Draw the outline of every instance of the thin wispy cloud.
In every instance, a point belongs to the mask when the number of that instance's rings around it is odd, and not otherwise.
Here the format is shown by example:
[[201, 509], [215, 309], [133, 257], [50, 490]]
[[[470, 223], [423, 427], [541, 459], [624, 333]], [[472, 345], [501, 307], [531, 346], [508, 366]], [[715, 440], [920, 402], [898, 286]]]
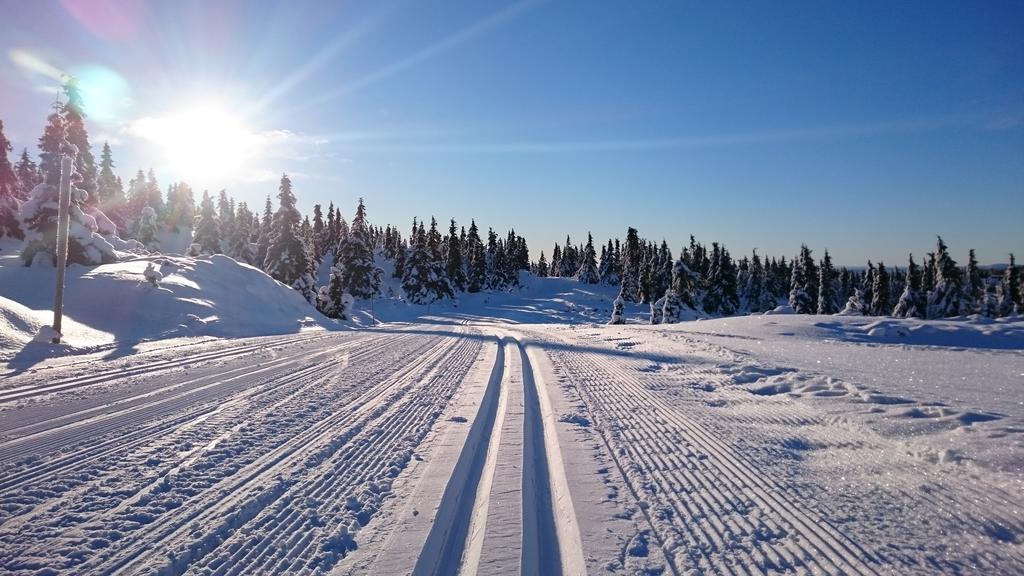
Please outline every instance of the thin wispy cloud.
[[943, 117], [915, 119], [900, 121], [842, 124], [805, 128], [706, 135], [694, 135], [633, 139], [606, 139], [559, 141], [546, 140], [526, 141], [463, 143], [450, 144], [438, 143], [419, 144], [415, 143], [375, 144], [364, 145], [362, 149], [382, 151], [464, 152], [471, 153], [559, 153], [686, 149], [702, 149], [796, 142], [839, 140], [886, 134], [908, 133], [937, 130], [954, 126], [976, 125], [979, 118], [975, 115], [952, 115]]
[[305, 108], [317, 105], [358, 91], [383, 81], [465, 43], [518, 18], [542, 2], [544, 0], [523, 0], [506, 7], [448, 36], [405, 57], [380, 68], [332, 91], [321, 94], [300, 107]]

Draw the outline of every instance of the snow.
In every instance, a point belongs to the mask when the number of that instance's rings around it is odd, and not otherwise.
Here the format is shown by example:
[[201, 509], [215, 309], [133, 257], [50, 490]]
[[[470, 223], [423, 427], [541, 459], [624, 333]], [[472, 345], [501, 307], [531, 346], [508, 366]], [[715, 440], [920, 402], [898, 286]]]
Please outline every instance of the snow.
[[[197, 258], [170, 257], [156, 255], [92, 267], [72, 266], [67, 268], [62, 351], [85, 351], [111, 347], [127, 352], [144, 340], [202, 336], [235, 337], [298, 332], [313, 327], [337, 328], [341, 326], [322, 317], [296, 292], [271, 279], [261, 271], [221, 255]], [[12, 358], [17, 353], [23, 362], [53, 354], [57, 349], [35, 345], [24, 348], [41, 326], [51, 322], [55, 283], [55, 269], [51, 267], [24, 267], [15, 253], [2, 252], [0, 259], [0, 360]]]
[[[46, 323], [53, 269], [9, 267], [0, 251], [0, 347], [14, 351], [0, 385], [0, 571], [15, 574], [47, 573], [616, 574], [794, 573], [799, 574], [962, 573], [1008, 574], [1024, 572], [1024, 523], [1019, 506], [1024, 470], [1024, 318], [935, 320], [799, 315], [782, 306], [779, 313], [648, 325], [649, 306], [625, 303], [625, 325], [606, 325], [619, 288], [523, 275], [521, 289], [471, 294], [421, 307], [390, 297], [352, 303], [355, 330], [304, 330], [339, 324], [305, 319], [312, 309], [298, 293], [227, 257], [150, 257], [90, 268], [70, 267], [64, 338], [81, 356], [24, 355]], [[163, 276], [153, 288], [143, 276], [150, 264]], [[384, 293], [399, 285], [385, 269]]]

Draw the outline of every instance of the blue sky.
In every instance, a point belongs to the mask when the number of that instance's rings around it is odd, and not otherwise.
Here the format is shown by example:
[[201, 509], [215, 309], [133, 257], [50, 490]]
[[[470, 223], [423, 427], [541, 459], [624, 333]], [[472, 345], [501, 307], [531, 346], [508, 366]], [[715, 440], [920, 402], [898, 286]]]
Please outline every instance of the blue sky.
[[[292, 173], [301, 208], [333, 201], [350, 214], [359, 195], [366, 198], [372, 220], [407, 227], [413, 215], [477, 221], [500, 230], [513, 226], [529, 240], [534, 256], [557, 240], [622, 236], [628, 224], [677, 250], [689, 236], [724, 242], [733, 253], [793, 254], [804, 241], [819, 255], [827, 247], [839, 263], [861, 264], [868, 258], [902, 264], [908, 250], [922, 255], [942, 233], [960, 260], [974, 246], [983, 261], [1004, 261], [1008, 251], [1024, 254], [1024, 8], [1021, 2], [634, 2], [536, 1], [218, 2], [5, 2], [0, 34], [0, 117], [16, 147], [35, 145], [52, 101], [55, 71], [72, 72], [90, 86], [93, 143], [108, 138], [125, 181], [139, 168], [153, 167], [163, 186], [178, 178], [261, 205], [282, 171]], [[187, 110], [212, 104], [240, 146], [223, 146], [215, 134], [199, 134], [213, 149], [232, 148], [230, 171], [183, 174], [181, 142], [167, 134]]]

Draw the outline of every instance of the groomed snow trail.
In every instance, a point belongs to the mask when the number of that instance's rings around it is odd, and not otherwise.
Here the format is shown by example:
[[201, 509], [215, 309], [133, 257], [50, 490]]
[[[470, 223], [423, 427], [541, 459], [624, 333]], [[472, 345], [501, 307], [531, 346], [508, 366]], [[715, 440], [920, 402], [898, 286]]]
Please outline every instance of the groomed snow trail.
[[516, 337], [502, 333], [496, 339], [497, 352], [493, 370], [479, 410], [435, 514], [433, 524], [411, 573], [421, 575], [463, 574], [585, 574], [581, 544], [570, 497], [565, 484], [558, 444], [553, 431], [554, 419], [545, 390], [539, 389], [527, 352]]
[[[0, 501], [0, 567], [8, 573], [34, 573], [47, 570], [93, 573], [193, 573], [324, 572], [355, 547], [354, 534], [376, 514], [392, 486], [477, 359], [481, 341], [457, 334], [384, 330], [350, 334], [302, 335], [277, 340], [274, 347], [214, 355], [189, 364], [185, 371], [169, 365], [141, 367], [150, 380], [139, 382], [100, 372], [70, 379], [83, 387], [11, 405], [1, 414], [4, 491]], [[103, 387], [91, 383], [107, 378]]]

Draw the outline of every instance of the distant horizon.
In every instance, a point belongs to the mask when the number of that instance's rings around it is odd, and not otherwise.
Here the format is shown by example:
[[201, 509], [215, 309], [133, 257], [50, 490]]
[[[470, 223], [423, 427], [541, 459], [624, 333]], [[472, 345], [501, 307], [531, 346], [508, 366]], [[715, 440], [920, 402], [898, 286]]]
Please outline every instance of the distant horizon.
[[954, 2], [902, 7], [879, 2], [837, 7], [805, 3], [736, 7], [645, 4], [456, 1], [437, 6], [400, 0], [339, 6], [315, 2], [218, 4], [95, 0], [24, 3], [7, 7], [0, 43], [0, 115], [16, 158], [25, 146], [33, 156], [63, 72], [81, 81], [94, 155], [110, 140], [117, 173], [126, 181], [139, 169], [153, 168], [163, 191], [178, 179], [215, 194], [221, 188], [258, 210], [284, 171], [292, 177], [302, 213], [333, 201], [349, 219], [359, 197], [365, 197], [371, 221], [406, 230], [413, 217], [478, 224], [503, 232], [513, 228], [527, 239], [534, 260], [570, 235], [574, 243], [623, 238], [629, 225], [654, 242], [665, 239], [676, 256], [691, 234], [704, 243], [723, 242], [738, 259], [752, 252], [789, 259], [806, 243], [819, 259], [827, 248], [837, 265], [863, 266], [869, 259], [904, 268], [909, 251], [920, 262], [940, 234], [961, 265], [972, 247], [983, 265], [1002, 264], [1024, 252], [1024, 204], [1024, 43], [1024, 5], [1012, 2], [967, 6]]

